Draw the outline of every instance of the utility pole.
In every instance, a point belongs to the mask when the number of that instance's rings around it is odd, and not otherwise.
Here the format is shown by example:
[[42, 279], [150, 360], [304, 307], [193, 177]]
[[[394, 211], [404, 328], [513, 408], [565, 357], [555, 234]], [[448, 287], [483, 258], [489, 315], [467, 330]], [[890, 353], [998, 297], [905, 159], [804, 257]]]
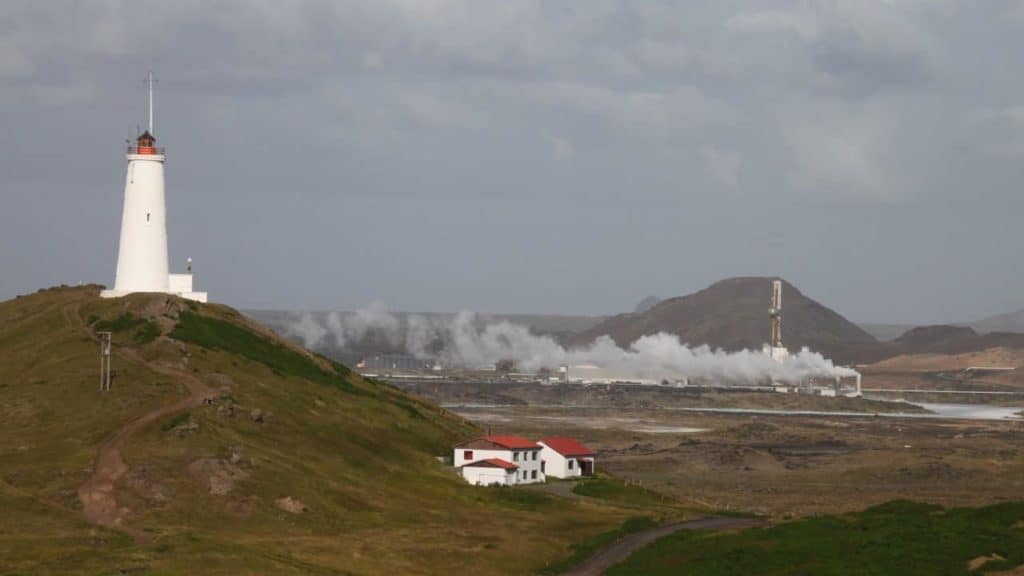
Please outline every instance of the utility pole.
[[109, 392], [111, 383], [111, 360], [112, 338], [112, 332], [105, 331], [96, 333], [100, 338], [100, 357], [101, 361], [100, 384], [99, 392]]

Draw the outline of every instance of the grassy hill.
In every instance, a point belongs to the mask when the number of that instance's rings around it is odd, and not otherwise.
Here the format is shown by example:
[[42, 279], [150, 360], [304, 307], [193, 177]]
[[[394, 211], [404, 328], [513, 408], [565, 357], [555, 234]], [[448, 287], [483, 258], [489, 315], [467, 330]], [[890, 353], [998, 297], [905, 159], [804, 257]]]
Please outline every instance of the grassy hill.
[[[136, 571], [148, 574], [381, 574], [445, 574], [457, 571], [482, 574], [531, 574], [568, 555], [573, 545], [616, 527], [637, 511], [593, 502], [573, 503], [541, 493], [470, 487], [436, 459], [456, 441], [479, 432], [472, 424], [431, 404], [350, 372], [342, 366], [297, 347], [225, 306], [195, 304], [164, 295], [138, 295], [112, 300], [98, 299], [98, 286], [52, 289], [0, 303], [0, 552], [0, 574], [101, 574]], [[100, 394], [97, 330], [114, 332], [113, 390]]]

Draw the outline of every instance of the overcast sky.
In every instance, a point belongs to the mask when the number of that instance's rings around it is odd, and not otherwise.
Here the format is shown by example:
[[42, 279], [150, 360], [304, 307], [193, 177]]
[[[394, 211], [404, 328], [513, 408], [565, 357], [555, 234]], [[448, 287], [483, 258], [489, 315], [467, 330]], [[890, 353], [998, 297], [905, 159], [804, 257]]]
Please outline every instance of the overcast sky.
[[780, 275], [852, 320], [920, 323], [965, 320], [1024, 307], [1024, 189], [1024, 2], [952, 2], [941, 0], [818, 2], [479, 1], [473, 0], [54, 2], [6, 0], [0, 6], [0, 299], [58, 283], [113, 282], [124, 184], [124, 143], [145, 120], [144, 76], [151, 67], [157, 76], [156, 136], [167, 149], [167, 194], [171, 259], [177, 269], [193, 256], [199, 285], [217, 300], [237, 307], [347, 309], [378, 301], [402, 310], [605, 314], [630, 309], [646, 295], [684, 295], [730, 275]]

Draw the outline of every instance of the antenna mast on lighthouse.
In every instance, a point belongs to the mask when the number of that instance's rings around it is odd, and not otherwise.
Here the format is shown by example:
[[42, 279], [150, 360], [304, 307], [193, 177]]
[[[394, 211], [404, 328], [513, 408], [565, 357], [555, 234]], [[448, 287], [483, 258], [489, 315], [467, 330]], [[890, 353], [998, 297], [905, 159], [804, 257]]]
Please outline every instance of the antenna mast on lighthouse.
[[156, 81], [151, 70], [149, 72], [145, 81], [148, 86], [148, 131], [151, 135], [154, 134], [153, 123], [153, 89]]

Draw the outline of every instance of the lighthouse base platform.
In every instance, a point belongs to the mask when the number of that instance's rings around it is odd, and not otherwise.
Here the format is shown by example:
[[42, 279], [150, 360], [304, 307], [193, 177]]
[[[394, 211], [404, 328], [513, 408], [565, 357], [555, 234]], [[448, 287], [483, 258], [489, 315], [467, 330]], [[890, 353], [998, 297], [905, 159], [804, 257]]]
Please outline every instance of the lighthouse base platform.
[[[186, 299], [204, 303], [208, 302], [208, 292], [197, 292], [193, 291], [193, 278], [192, 274], [168, 274], [168, 289], [165, 293], [174, 295]], [[130, 290], [104, 290], [99, 294], [103, 298], [116, 298], [139, 292]]]
[[[185, 299], [203, 303], [208, 303], [208, 292], [174, 292], [168, 291], [167, 294], [171, 294]], [[130, 291], [108, 290], [103, 290], [99, 293], [101, 298], [117, 298], [140, 292]]]

